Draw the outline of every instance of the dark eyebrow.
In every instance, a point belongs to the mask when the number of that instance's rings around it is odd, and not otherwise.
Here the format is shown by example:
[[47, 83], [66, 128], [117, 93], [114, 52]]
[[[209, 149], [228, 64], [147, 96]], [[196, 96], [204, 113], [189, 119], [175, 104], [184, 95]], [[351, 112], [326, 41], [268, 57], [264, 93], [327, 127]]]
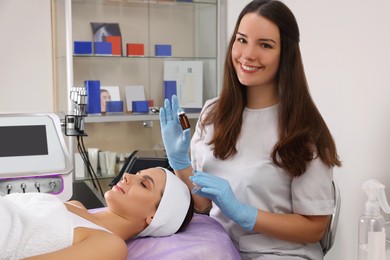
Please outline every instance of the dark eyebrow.
[[[272, 42], [276, 44], [276, 41], [272, 39], [263, 38], [259, 38], [261, 39], [258, 39], [258, 41], [262, 42], [266, 41], [267, 42]], [[242, 33], [238, 32], [237, 33], [237, 34], [243, 37], [247, 38], [248, 36]]]

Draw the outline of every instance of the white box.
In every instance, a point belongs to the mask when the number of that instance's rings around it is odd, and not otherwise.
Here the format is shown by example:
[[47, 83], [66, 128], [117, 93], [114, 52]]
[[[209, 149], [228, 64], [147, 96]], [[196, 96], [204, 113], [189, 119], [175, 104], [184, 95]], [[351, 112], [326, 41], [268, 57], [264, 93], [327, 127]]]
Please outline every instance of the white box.
[[177, 84], [177, 95], [180, 103], [180, 107], [187, 108], [202, 108], [203, 102], [203, 65], [202, 61], [164, 61], [164, 80], [176, 80]]

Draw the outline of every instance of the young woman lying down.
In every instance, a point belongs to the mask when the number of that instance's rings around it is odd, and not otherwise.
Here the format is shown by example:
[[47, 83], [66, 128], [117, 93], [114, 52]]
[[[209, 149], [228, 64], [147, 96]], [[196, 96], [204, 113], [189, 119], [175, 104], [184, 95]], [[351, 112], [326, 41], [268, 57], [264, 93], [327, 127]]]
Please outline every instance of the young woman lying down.
[[162, 168], [150, 168], [134, 174], [125, 173], [122, 180], [110, 190], [105, 193], [105, 198], [107, 206], [103, 211], [90, 212], [78, 201], [61, 202], [53, 195], [41, 193], [10, 194], [0, 198], [0, 259], [25, 259], [34, 260], [57, 259], [126, 259], [128, 253], [127, 246], [125, 241], [133, 237], [156, 236], [169, 236], [186, 228], [193, 215], [193, 207], [190, 193], [186, 185], [169, 170]]

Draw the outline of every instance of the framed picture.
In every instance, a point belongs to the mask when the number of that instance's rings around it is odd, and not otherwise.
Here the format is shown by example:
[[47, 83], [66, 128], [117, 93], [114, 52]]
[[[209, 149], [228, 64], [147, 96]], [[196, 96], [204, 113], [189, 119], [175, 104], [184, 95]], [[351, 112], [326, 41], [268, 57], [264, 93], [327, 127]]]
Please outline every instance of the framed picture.
[[93, 38], [94, 42], [111, 42], [112, 50], [111, 54], [113, 55], [120, 56], [122, 55], [122, 48], [121, 33], [120, 28], [118, 23], [105, 23], [91, 22], [91, 25], [93, 34]]
[[102, 113], [106, 112], [106, 102], [109, 101], [120, 101], [120, 95], [119, 86], [101, 86], [100, 91], [101, 110]]

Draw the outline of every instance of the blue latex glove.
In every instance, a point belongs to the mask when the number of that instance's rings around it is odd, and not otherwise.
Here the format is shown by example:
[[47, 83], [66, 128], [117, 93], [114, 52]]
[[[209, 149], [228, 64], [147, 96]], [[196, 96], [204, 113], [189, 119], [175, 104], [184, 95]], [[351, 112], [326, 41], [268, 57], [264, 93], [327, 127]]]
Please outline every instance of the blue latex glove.
[[258, 209], [248, 205], [241, 203], [235, 196], [228, 181], [225, 179], [206, 173], [198, 171], [195, 171], [193, 176], [189, 177], [192, 182], [197, 185], [203, 187], [193, 192], [198, 195], [205, 197], [213, 201], [221, 210], [226, 216], [241, 226], [248, 231], [252, 231], [257, 219]]
[[165, 148], [169, 162], [170, 166], [175, 170], [180, 170], [189, 167], [191, 164], [188, 152], [190, 147], [190, 128], [186, 129], [183, 131], [178, 118], [179, 105], [177, 96], [173, 94], [172, 99], [172, 107], [169, 100], [167, 99], [164, 100], [164, 107], [160, 109], [159, 113], [161, 129], [162, 137]]

